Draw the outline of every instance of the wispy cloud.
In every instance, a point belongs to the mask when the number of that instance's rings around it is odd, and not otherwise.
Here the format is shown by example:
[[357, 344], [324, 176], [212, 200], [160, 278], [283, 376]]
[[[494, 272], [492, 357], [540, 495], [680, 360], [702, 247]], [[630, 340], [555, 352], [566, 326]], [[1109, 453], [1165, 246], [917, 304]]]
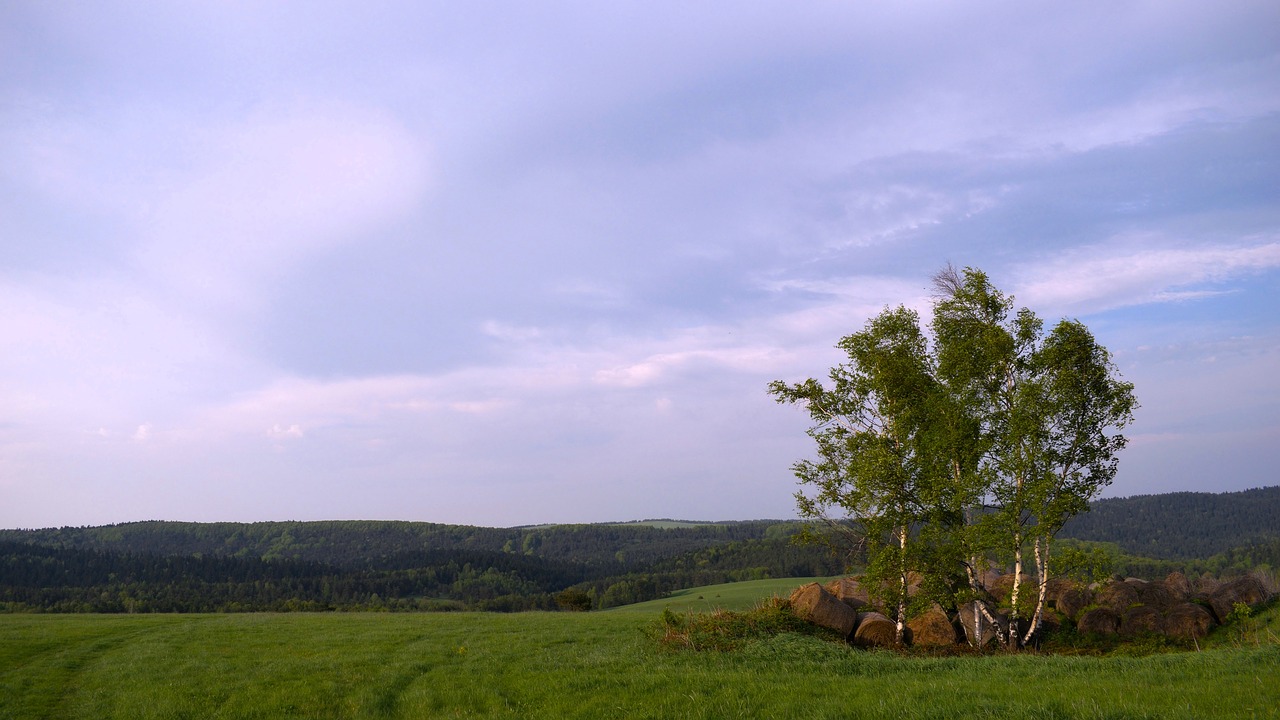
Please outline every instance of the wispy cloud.
[[1187, 301], [1229, 292], [1231, 288], [1194, 286], [1219, 285], [1280, 267], [1280, 241], [1264, 240], [1248, 244], [1181, 246], [1158, 237], [1115, 238], [1108, 244], [1077, 249], [1060, 254], [1040, 264], [1020, 266], [1015, 272], [1016, 282], [1014, 291], [1019, 301], [1032, 307], [1049, 307], [1061, 312], [1096, 312], [1114, 308], [1154, 303]]

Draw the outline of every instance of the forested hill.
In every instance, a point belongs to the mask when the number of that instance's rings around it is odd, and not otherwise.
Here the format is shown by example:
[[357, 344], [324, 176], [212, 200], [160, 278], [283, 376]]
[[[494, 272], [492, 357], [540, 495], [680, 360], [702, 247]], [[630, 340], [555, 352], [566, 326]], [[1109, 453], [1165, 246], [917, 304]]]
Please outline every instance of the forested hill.
[[1172, 560], [1206, 558], [1234, 549], [1280, 539], [1280, 485], [1237, 492], [1217, 493], [1183, 492], [1098, 500], [1091, 504], [1091, 510], [1070, 520], [1058, 536], [1084, 540], [1115, 543], [1128, 554]]
[[0, 530], [0, 540], [55, 548], [170, 556], [200, 555], [317, 562], [348, 569], [383, 567], [398, 556], [426, 551], [482, 551], [529, 555], [557, 561], [624, 568], [642, 567], [657, 561], [732, 542], [788, 537], [799, 528], [798, 522], [762, 521], [712, 523], [684, 523], [674, 527], [656, 527], [662, 523], [559, 525], [517, 528], [497, 528], [394, 521], [329, 521], [307, 522], [208, 523], [153, 521], [93, 527], [69, 527], [33, 530]]
[[749, 579], [839, 574], [846, 567], [824, 547], [790, 543], [799, 523], [764, 521], [697, 524], [668, 522], [510, 528], [491, 528], [403, 522], [339, 521], [331, 522], [211, 523], [147, 522], [95, 527], [0, 531], [0, 611], [101, 612], [198, 612], [260, 610], [443, 610], [447, 609], [510, 610], [605, 607], [652, 599], [680, 588]]

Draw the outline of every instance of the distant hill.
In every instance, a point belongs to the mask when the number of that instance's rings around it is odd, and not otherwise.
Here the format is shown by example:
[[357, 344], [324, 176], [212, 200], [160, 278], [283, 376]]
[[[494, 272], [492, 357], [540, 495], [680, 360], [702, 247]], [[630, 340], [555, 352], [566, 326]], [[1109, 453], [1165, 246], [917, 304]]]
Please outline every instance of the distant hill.
[[[591, 607], [612, 607], [658, 598], [679, 589], [735, 581], [834, 575], [845, 571], [848, 557], [835, 557], [826, 546], [792, 544], [800, 522], [767, 520], [706, 523], [664, 519], [637, 522], [497, 528], [391, 521], [216, 523], [142, 522], [103, 526], [0, 531], [0, 611], [75, 612], [202, 612], [256, 610], [519, 610], [579, 606], [586, 597]], [[1280, 486], [1232, 493], [1177, 493], [1102, 500], [1066, 525], [1059, 537], [1113, 544], [1128, 555], [1120, 564], [1130, 574], [1158, 576], [1179, 568], [1198, 572], [1280, 565]]]
[[1115, 543], [1128, 554], [1170, 560], [1203, 559], [1239, 548], [1268, 543], [1280, 538], [1280, 485], [1236, 492], [1215, 493], [1183, 492], [1098, 500], [1091, 504], [1091, 510], [1072, 519], [1064, 527], [1059, 536], [1091, 541]]
[[398, 555], [434, 551], [488, 551], [534, 556], [551, 560], [599, 566], [615, 566], [622, 571], [717, 545], [779, 536], [776, 527], [790, 528], [788, 535], [800, 526], [797, 522], [760, 520], [716, 523], [691, 523], [672, 521], [648, 521], [644, 523], [561, 525], [501, 528], [395, 521], [321, 521], [307, 522], [205, 523], [150, 521], [91, 527], [70, 527], [28, 530], [0, 530], [0, 541], [29, 543], [49, 547], [157, 555], [205, 555], [317, 562], [350, 569], [384, 566]]
[[182, 612], [362, 609], [421, 610], [464, 609], [499, 610], [556, 609], [559, 594], [572, 588], [590, 598], [593, 607], [614, 606], [652, 599], [684, 587], [750, 579], [836, 574], [845, 568], [823, 547], [793, 545], [790, 540], [800, 523], [771, 521], [708, 523], [673, 522], [497, 528], [383, 521], [191, 523], [153, 521], [96, 527], [71, 527], [30, 530], [0, 530], [0, 610], [74, 612]]

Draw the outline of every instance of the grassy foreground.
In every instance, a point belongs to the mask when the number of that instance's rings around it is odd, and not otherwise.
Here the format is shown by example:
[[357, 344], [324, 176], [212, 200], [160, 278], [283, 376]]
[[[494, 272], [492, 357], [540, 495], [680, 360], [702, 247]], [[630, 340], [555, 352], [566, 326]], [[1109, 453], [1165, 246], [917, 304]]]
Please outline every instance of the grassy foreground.
[[1280, 717], [1280, 645], [1264, 644], [1138, 658], [1002, 656], [917, 659], [843, 648], [811, 638], [783, 635], [732, 653], [663, 652], [651, 636], [655, 614], [606, 612], [583, 614], [289, 614], [109, 616], [0, 615], [0, 718], [432, 718], [436, 717], [837, 718], [1127, 718]]

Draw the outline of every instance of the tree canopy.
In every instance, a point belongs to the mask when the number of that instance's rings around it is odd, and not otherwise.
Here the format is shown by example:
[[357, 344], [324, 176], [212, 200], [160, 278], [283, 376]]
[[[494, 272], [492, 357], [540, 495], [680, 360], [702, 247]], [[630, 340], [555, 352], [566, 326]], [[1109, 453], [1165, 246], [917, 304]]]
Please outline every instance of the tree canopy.
[[[916, 312], [905, 307], [888, 308], [838, 343], [848, 360], [830, 370], [827, 384], [811, 378], [797, 383], [774, 381], [768, 388], [779, 402], [804, 405], [814, 422], [809, 431], [817, 445], [817, 459], [800, 460], [794, 467], [802, 489], [796, 494], [800, 514], [811, 519], [852, 520], [868, 559], [866, 578], [878, 589], [887, 607], [897, 607], [899, 638], [911, 608], [926, 603], [974, 603], [975, 624], [982, 615], [1010, 645], [1024, 644], [1036, 633], [1043, 613], [1051, 541], [1069, 518], [1088, 509], [1088, 504], [1113, 480], [1135, 403], [1132, 384], [1122, 381], [1108, 353], [1079, 320], [1062, 320], [1046, 333], [1043, 321], [1026, 307], [1014, 311], [1013, 298], [996, 289], [981, 270], [946, 267], [935, 276], [931, 341]], [[1013, 570], [1014, 586], [1009, 609], [995, 608], [983, 580], [991, 566]], [[1028, 574], [1023, 559], [1027, 549], [1035, 555], [1036, 601], [1020, 603], [1018, 592]]]

